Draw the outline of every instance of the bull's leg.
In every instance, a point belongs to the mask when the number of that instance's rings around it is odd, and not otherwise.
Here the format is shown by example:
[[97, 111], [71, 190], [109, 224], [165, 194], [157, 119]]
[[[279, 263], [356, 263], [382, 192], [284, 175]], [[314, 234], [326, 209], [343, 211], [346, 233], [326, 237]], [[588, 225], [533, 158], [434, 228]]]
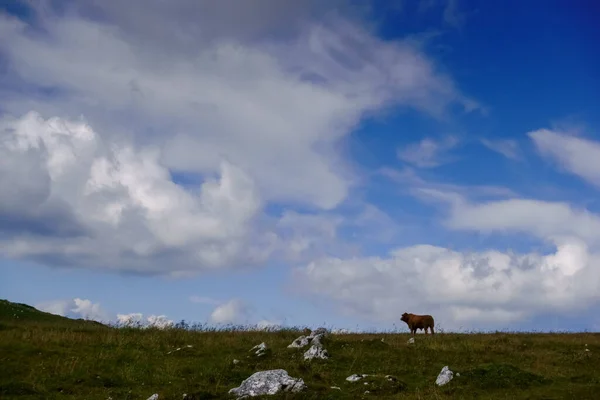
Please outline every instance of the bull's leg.
[[435, 335], [433, 324], [430, 328], [432, 336], [434, 333]]

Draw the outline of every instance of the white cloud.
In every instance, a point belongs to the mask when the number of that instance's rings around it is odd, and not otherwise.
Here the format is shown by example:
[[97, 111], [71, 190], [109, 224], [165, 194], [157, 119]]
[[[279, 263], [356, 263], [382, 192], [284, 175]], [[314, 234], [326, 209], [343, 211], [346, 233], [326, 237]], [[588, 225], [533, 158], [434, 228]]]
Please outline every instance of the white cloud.
[[74, 298], [75, 299], [63, 300], [56, 300], [48, 301], [35, 305], [37, 309], [54, 314], [71, 318], [80, 318], [102, 322], [108, 321], [108, 315], [99, 303], [94, 303], [90, 300], [86, 299]]
[[419, 245], [395, 250], [387, 257], [354, 258], [350, 259], [323, 258], [295, 271], [294, 280], [306, 292], [333, 300], [343, 311], [369, 319], [397, 323], [401, 312], [432, 313], [440, 326], [446, 329], [456, 329], [466, 322], [471, 326], [501, 327], [507, 322], [520, 320], [542, 312], [566, 312], [593, 304], [599, 300], [600, 280], [600, 269], [596, 268], [600, 258], [599, 254], [591, 253], [583, 241], [573, 238], [555, 242], [556, 252], [552, 254], [506, 254], [493, 250], [471, 253], [464, 253], [429, 245]]
[[515, 140], [505, 139], [492, 140], [490, 139], [481, 139], [480, 142], [486, 147], [491, 150], [503, 155], [507, 158], [516, 160], [520, 157], [520, 153], [518, 144]]
[[[448, 214], [440, 223], [447, 229], [495, 234], [523, 233], [538, 238], [555, 249], [542, 253], [532, 251], [516, 254], [512, 251], [482, 250], [476, 252], [456, 251], [446, 248], [424, 244], [401, 248], [391, 252], [388, 257], [323, 257], [295, 271], [294, 282], [301, 290], [329, 301], [333, 300], [343, 312], [386, 322], [396, 322], [403, 311], [434, 314], [442, 328], [457, 329], [461, 327], [500, 328], [542, 314], [566, 314], [595, 306], [599, 303], [600, 271], [597, 267], [600, 257], [600, 216], [586, 209], [572, 206], [568, 203], [519, 198], [513, 193], [489, 187], [471, 187], [427, 182], [410, 170], [399, 171], [384, 169], [380, 173], [407, 186], [407, 190], [423, 199], [433, 200], [441, 204]], [[491, 197], [510, 197], [502, 199], [488, 199]]]
[[205, 174], [217, 171], [224, 158], [232, 161], [256, 180], [266, 199], [298, 202], [328, 209], [342, 201], [353, 183], [352, 172], [335, 150], [335, 144], [352, 130], [364, 115], [394, 104], [400, 104], [438, 115], [453, 101], [471, 106], [472, 102], [458, 92], [449, 78], [437, 72], [435, 66], [420, 50], [407, 43], [382, 41], [356, 23], [341, 17], [332, 17], [320, 22], [305, 20], [292, 36], [279, 39], [268, 35], [258, 41], [245, 41], [239, 34], [224, 32], [202, 32], [198, 26], [209, 24], [219, 31], [212, 20], [225, 9], [197, 11], [198, 20], [186, 24], [169, 18], [184, 18], [182, 10], [176, 15], [155, 4], [154, 8], [144, 5], [142, 18], [159, 19], [166, 38], [150, 42], [137, 33], [138, 26], [129, 17], [117, 18], [117, 27], [71, 15], [44, 19], [44, 37], [30, 33], [22, 22], [3, 20], [5, 30], [0, 50], [6, 56], [11, 72], [30, 85], [57, 88], [62, 96], [43, 102], [11, 95], [5, 106], [13, 112], [23, 113], [35, 106], [45, 115], [84, 115], [96, 125], [115, 133], [130, 127], [138, 137], [151, 128], [169, 131], [152, 136], [145, 134], [142, 139], [164, 147], [161, 157], [169, 168]]
[[245, 322], [249, 312], [248, 306], [242, 301], [238, 299], [232, 299], [216, 307], [210, 315], [210, 322], [218, 324], [239, 324]]
[[170, 327], [174, 325], [174, 321], [169, 319], [164, 315], [149, 315], [144, 322], [144, 317], [142, 313], [131, 313], [129, 314], [117, 314], [117, 322], [120, 326], [129, 327], [136, 327], [147, 328], [154, 327], [160, 329], [164, 329]]
[[[380, 39], [344, 11], [333, 13], [313, 13], [324, 8], [321, 2], [282, 3], [263, 0], [244, 7], [243, 23], [238, 20], [242, 9], [184, 1], [171, 8], [158, 1], [142, 4], [134, 1], [125, 5], [111, 1], [99, 3], [77, 2], [74, 12], [54, 13], [50, 7], [38, 10], [37, 20], [43, 27], [43, 35], [21, 20], [1, 15], [0, 54], [6, 62], [6, 80], [26, 85], [29, 90], [13, 91], [0, 84], [3, 110], [16, 117], [1, 119], [0, 157], [7, 161], [0, 166], [0, 178], [16, 190], [0, 193], [0, 203], [10, 219], [10, 232], [0, 232], [0, 254], [10, 257], [31, 259], [46, 264], [101, 268], [183, 276], [210, 269], [263, 264], [270, 258], [282, 257], [298, 261], [311, 254], [339, 252], [334, 231], [340, 227], [339, 217], [319, 214], [339, 206], [359, 182], [351, 166], [339, 150], [339, 144], [363, 118], [395, 105], [410, 107], [435, 117], [444, 115], [454, 103], [471, 110], [477, 104], [465, 97], [412, 40], [391, 42]], [[272, 202], [289, 210], [280, 219], [270, 218], [265, 210]], [[174, 172], [202, 183], [196, 187], [183, 187], [172, 180]], [[297, 205], [309, 207], [306, 214], [290, 211]]]
[[[0, 167], [0, 176], [11, 176], [14, 171], [27, 170], [31, 179], [13, 182], [11, 191], [0, 194], [0, 203], [17, 223], [0, 242], [0, 250], [7, 256], [46, 259], [56, 258], [57, 263], [78, 263], [80, 257], [88, 260], [90, 266], [110, 265], [114, 268], [134, 270], [141, 272], [172, 272], [225, 267], [240, 261], [242, 256], [251, 263], [257, 254], [250, 242], [251, 222], [261, 208], [261, 201], [252, 180], [236, 166], [223, 161], [219, 179], [208, 177], [196, 193], [174, 183], [167, 168], [161, 164], [156, 148], [136, 149], [130, 146], [107, 143], [84, 122], [72, 122], [56, 118], [45, 120], [35, 113], [29, 113], [21, 119], [5, 122], [1, 132], [0, 152], [11, 155]], [[176, 260], [176, 265], [167, 264], [160, 266], [168, 259]], [[31, 181], [46, 183], [37, 187], [32, 186]], [[157, 259], [157, 264], [148, 264], [147, 259]]]
[[220, 303], [220, 301], [209, 297], [194, 295], [193, 295], [189, 297], [190, 302], [194, 303], [203, 304], [215, 305]]
[[426, 138], [416, 143], [411, 144], [399, 149], [397, 153], [398, 154], [398, 158], [407, 163], [409, 163], [421, 168], [430, 168], [435, 167], [451, 161], [454, 159], [447, 155], [448, 151], [455, 147], [458, 143], [458, 140], [454, 137], [450, 136], [442, 140], [437, 141], [430, 138]]
[[170, 320], [164, 315], [151, 315], [147, 317], [148, 325], [150, 327], [155, 327], [159, 329], [164, 329], [170, 327], [174, 324], [174, 320]]
[[581, 137], [575, 136], [567, 132], [541, 129], [527, 133], [540, 153], [560, 165], [565, 170], [582, 178], [596, 187], [600, 187], [600, 143]]
[[143, 318], [143, 314], [139, 313], [133, 313], [129, 314], [117, 314], [117, 322], [122, 325], [125, 326], [137, 326], [142, 324]]
[[275, 329], [281, 327], [281, 322], [279, 321], [263, 320], [259, 320], [261, 321], [257, 322], [256, 327], [259, 330], [266, 330]]
[[600, 216], [585, 209], [577, 209], [564, 202], [550, 202], [528, 199], [512, 199], [475, 204], [468, 203], [460, 199], [451, 208], [450, 215], [445, 224], [452, 229], [470, 230], [484, 232], [502, 232], [506, 233], [519, 232], [530, 234], [542, 239], [548, 239], [560, 237], [576, 237], [595, 245], [600, 244]]
[[[0, 153], [5, 154], [5, 163], [0, 164], [0, 177], [5, 177], [13, 190], [0, 193], [1, 217], [12, 222], [3, 226], [0, 232], [0, 252], [7, 257], [31, 259], [48, 264], [133, 271], [141, 273], [183, 276], [211, 269], [263, 264], [267, 259], [304, 260], [311, 255], [336, 254], [347, 250], [348, 246], [338, 241], [337, 231], [342, 226], [353, 224], [351, 214], [324, 212], [303, 213], [287, 210], [279, 217], [265, 217], [264, 203], [253, 179], [236, 165], [223, 160], [219, 177], [206, 176], [199, 187], [187, 188], [173, 182], [169, 169], [161, 162], [158, 149], [152, 146], [136, 147], [131, 143], [103, 137], [82, 120], [73, 121], [56, 118], [45, 120], [37, 113], [29, 113], [19, 119], [5, 119], [0, 126]], [[368, 205], [360, 205], [354, 225], [364, 229], [392, 228], [393, 224], [385, 214]], [[27, 171], [27, 179], [19, 178], [22, 171]]]

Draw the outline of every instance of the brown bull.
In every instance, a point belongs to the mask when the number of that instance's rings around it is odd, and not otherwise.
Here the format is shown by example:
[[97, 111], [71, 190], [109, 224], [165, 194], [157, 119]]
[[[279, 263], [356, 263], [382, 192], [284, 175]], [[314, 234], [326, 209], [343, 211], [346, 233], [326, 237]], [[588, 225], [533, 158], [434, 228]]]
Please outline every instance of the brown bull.
[[426, 335], [428, 327], [431, 331], [431, 334], [434, 334], [434, 318], [430, 315], [418, 315], [404, 312], [400, 319], [407, 324], [413, 336], [416, 332], [418, 328], [424, 330]]

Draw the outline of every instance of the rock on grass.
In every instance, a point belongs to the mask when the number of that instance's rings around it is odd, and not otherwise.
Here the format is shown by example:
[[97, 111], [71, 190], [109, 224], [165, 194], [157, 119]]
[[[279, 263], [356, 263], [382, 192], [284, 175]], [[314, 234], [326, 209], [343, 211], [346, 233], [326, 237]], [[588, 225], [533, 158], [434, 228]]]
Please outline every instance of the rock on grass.
[[231, 389], [228, 393], [238, 396], [239, 399], [264, 395], [274, 395], [283, 392], [291, 392], [295, 393], [303, 390], [307, 387], [301, 378], [293, 378], [288, 375], [287, 371], [279, 368], [274, 370], [261, 371], [255, 373], [241, 383], [239, 387]]

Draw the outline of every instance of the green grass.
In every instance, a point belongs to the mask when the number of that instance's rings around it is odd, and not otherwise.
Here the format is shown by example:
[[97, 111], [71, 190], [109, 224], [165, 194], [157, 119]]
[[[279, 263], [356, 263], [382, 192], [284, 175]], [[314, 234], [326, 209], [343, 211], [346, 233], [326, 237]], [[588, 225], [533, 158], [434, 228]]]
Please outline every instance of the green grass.
[[[1, 301], [0, 306], [0, 399], [145, 399], [157, 392], [161, 399], [181, 399], [186, 392], [190, 399], [225, 399], [229, 390], [256, 371], [283, 368], [293, 377], [302, 378], [309, 388], [302, 393], [268, 397], [274, 399], [353, 399], [357, 398], [404, 399], [596, 399], [600, 390], [600, 335], [588, 333], [569, 334], [545, 333], [437, 334], [433, 336], [417, 335], [415, 345], [408, 345], [409, 333], [344, 334], [328, 336], [323, 342], [332, 357], [328, 360], [303, 361], [302, 354], [306, 349], [288, 349], [287, 345], [303, 332], [299, 329], [264, 332], [232, 330], [137, 329], [113, 328], [84, 321], [72, 320], [40, 312], [28, 306]], [[443, 387], [436, 387], [435, 379], [444, 365], [461, 374]], [[263, 341], [272, 349], [265, 357], [253, 357], [249, 349]], [[356, 373], [374, 375], [354, 383], [347, 382], [345, 378]], [[183, 349], [168, 354], [179, 346]], [[233, 365], [234, 358], [241, 361]], [[337, 385], [341, 390], [330, 388]]]

